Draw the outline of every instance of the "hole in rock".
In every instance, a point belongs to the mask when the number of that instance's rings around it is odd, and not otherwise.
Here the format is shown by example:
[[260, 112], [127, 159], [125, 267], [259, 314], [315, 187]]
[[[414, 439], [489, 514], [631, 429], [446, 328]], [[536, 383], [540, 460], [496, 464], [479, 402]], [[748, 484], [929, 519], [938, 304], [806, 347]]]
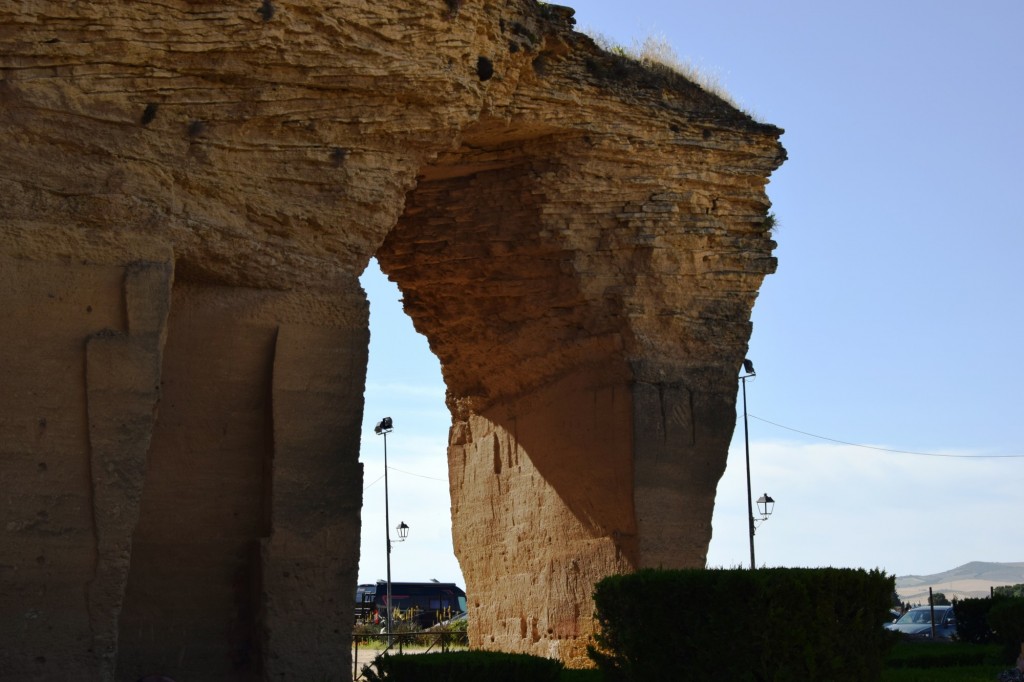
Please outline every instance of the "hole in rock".
[[[447, 442], [451, 416], [445, 404], [445, 389], [438, 359], [433, 355], [424, 336], [416, 332], [410, 318], [403, 312], [399, 288], [385, 277], [375, 259], [370, 262], [360, 279], [370, 303], [370, 340], [360, 457], [364, 471], [359, 583], [372, 583], [386, 578], [384, 455], [384, 437], [374, 434], [374, 427], [384, 416], [393, 418], [393, 431], [387, 435], [388, 487], [392, 548], [391, 559], [392, 582], [427, 582], [434, 579], [466, 586], [453, 549], [448, 481]], [[407, 541], [399, 543], [395, 527], [403, 521], [410, 527]]]

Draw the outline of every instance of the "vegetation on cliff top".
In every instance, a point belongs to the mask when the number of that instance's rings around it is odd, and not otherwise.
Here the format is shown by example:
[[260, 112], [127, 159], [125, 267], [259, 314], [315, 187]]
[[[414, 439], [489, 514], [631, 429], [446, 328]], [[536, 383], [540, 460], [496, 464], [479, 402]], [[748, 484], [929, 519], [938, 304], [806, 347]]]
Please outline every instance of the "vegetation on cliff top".
[[581, 31], [592, 38], [597, 45], [605, 51], [618, 56], [633, 60], [650, 69], [666, 69], [684, 77], [704, 90], [722, 99], [738, 109], [742, 108], [724, 87], [716, 74], [698, 66], [687, 60], [680, 58], [664, 36], [653, 35], [647, 36], [642, 42], [634, 39], [629, 47], [616, 43], [602, 33], [583, 27]]

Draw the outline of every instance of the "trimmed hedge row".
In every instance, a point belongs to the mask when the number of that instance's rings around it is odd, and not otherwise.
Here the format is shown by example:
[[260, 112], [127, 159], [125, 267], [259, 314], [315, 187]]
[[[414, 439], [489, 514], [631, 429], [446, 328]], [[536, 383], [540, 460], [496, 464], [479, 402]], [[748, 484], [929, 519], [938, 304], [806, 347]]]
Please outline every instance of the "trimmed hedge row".
[[969, 598], [954, 600], [953, 604], [957, 627], [957, 639], [961, 641], [976, 644], [985, 644], [993, 641], [993, 634], [988, 622], [988, 614], [993, 602], [992, 598], [986, 597], [984, 598]]
[[994, 633], [996, 641], [1002, 644], [1008, 657], [1013, 657], [1024, 650], [1024, 606], [1024, 598], [1016, 597], [1011, 598], [997, 597], [993, 602], [988, 614], [988, 622]]
[[1016, 657], [1020, 646], [1024, 641], [1024, 598], [997, 595], [993, 598], [970, 598], [954, 601], [954, 609], [957, 621], [957, 639], [966, 642], [980, 644], [992, 642], [999, 643], [1007, 656]]
[[594, 592], [598, 623], [597, 646], [587, 650], [608, 681], [706, 679], [795, 681], [820, 680], [863, 682], [880, 679], [884, 655], [893, 642], [881, 625], [887, 620], [895, 579], [878, 571], [851, 569], [800, 569], [780, 568], [755, 570], [646, 570], [626, 575], [611, 576], [598, 583]]
[[515, 654], [487, 651], [460, 651], [456, 652], [394, 656], [383, 654], [374, 661], [374, 667], [363, 668], [364, 677], [371, 682], [386, 680], [390, 682], [448, 682], [455, 679], [461, 682], [520, 682], [524, 680], [543, 682], [559, 682], [563, 667], [560, 661], [524, 654]]

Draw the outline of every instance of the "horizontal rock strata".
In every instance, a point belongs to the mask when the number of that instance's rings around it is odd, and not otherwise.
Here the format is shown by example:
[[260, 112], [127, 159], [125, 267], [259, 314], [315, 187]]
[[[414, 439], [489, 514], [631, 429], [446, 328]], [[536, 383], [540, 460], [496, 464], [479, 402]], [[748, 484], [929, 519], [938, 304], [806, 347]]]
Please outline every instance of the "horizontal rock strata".
[[129, 680], [157, 672], [184, 679], [314, 679], [346, 669], [358, 555], [362, 476], [358, 455], [368, 337], [366, 300], [357, 279], [373, 255], [402, 290], [406, 309], [441, 361], [452, 418], [449, 455], [454, 540], [467, 582], [473, 645], [554, 656], [579, 666], [592, 625], [591, 585], [603, 575], [644, 566], [703, 566], [714, 496], [734, 423], [735, 377], [749, 338], [749, 317], [762, 279], [775, 269], [765, 187], [784, 156], [780, 134], [675, 74], [606, 53], [573, 29], [572, 10], [528, 0], [321, 2], [175, 0], [87, 3], [37, 0], [0, 5], [0, 468], [6, 499], [0, 511], [0, 678]]

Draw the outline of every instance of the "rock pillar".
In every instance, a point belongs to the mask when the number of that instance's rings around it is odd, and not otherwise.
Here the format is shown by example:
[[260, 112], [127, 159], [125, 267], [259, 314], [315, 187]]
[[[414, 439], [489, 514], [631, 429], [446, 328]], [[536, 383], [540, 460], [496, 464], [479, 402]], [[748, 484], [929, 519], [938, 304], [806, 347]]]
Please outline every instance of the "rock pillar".
[[350, 637], [354, 611], [353, 588], [357, 578], [358, 559], [359, 515], [362, 503], [362, 466], [358, 461], [368, 336], [365, 329], [326, 328], [307, 325], [289, 325], [280, 327], [275, 350], [273, 389], [274, 446], [270, 536], [262, 542], [265, 679], [320, 679], [329, 671], [331, 678], [351, 670]]
[[670, 382], [635, 381], [631, 392], [633, 416], [632, 434], [634, 511], [638, 532], [638, 567], [690, 568], [704, 566], [711, 535], [711, 520], [717, 483], [725, 468], [725, 457], [735, 424], [735, 394], [729, 390], [734, 384], [730, 365], [721, 371], [721, 383], [717, 386], [701, 380], [699, 376], [683, 373]]
[[637, 566], [636, 527], [633, 512], [632, 469], [630, 436], [631, 398], [627, 385], [610, 381], [604, 368], [587, 368], [523, 399], [456, 420], [452, 429], [449, 458], [452, 493], [455, 545], [467, 582], [471, 613], [471, 638], [475, 646], [523, 651], [558, 658], [575, 665], [585, 664], [585, 641], [592, 630], [590, 598], [594, 582], [609, 574], [630, 571]]
[[352, 620], [351, 588], [356, 580], [362, 475], [358, 452], [367, 343], [365, 298], [353, 277], [349, 292], [293, 293], [182, 283], [175, 285], [163, 371], [163, 399], [154, 433], [140, 521], [135, 536], [126, 605], [120, 623], [119, 678], [130, 681], [151, 673], [196, 680], [331, 679], [350, 669], [347, 637]]

